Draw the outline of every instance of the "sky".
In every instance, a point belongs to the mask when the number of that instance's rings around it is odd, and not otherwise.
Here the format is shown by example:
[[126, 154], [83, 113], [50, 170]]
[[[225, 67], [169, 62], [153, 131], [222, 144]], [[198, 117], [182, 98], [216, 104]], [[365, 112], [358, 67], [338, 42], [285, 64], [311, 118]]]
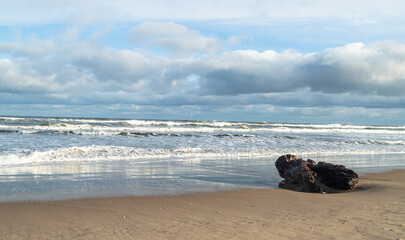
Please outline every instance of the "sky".
[[0, 109], [0, 115], [27, 116], [88, 117], [157, 119], [323, 123], [405, 125], [405, 23], [405, 1], [399, 0], [231, 0], [151, 0], [147, 1], [125, 0], [108, 1], [100, 0], [75, 1], [71, 0], [0, 0]]

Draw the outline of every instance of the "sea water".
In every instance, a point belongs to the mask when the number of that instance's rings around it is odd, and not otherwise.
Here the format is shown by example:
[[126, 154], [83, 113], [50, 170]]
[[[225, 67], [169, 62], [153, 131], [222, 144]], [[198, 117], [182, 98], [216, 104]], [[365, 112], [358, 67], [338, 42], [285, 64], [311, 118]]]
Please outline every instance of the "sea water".
[[0, 117], [0, 201], [42, 200], [113, 196], [177, 194], [191, 192], [224, 190], [247, 187], [276, 187], [280, 179], [274, 165], [275, 160], [281, 155], [289, 153], [305, 158], [345, 165], [359, 172], [372, 172], [405, 167], [405, 126], [378, 126], [335, 124], [302, 124], [255, 122], [185, 121], [160, 120], [102, 119], [77, 118], [16, 117]]

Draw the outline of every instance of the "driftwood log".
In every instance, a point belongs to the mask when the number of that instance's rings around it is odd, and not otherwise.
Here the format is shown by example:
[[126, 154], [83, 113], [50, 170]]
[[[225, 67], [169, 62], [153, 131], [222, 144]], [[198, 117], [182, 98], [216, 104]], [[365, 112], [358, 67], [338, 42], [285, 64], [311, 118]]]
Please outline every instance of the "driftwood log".
[[279, 183], [279, 187], [302, 192], [323, 192], [327, 193], [338, 192], [344, 190], [352, 190], [356, 188], [358, 183], [358, 174], [342, 165], [335, 165], [330, 163], [320, 162], [317, 165], [315, 161], [308, 159], [306, 161], [293, 155], [287, 154], [278, 158], [275, 164], [280, 176], [285, 179]]

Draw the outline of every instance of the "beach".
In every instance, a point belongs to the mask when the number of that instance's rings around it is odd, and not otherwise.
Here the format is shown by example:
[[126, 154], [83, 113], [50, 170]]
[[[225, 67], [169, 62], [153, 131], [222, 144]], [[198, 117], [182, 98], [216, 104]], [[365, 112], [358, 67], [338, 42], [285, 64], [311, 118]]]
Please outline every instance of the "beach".
[[205, 193], [194, 193], [166, 196], [96, 198], [55, 201], [29, 201], [0, 204], [0, 239], [405, 239], [405, 170], [395, 170], [387, 172], [362, 175], [357, 190], [338, 194], [319, 194], [295, 192], [278, 188], [272, 189], [255, 188]]
[[[0, 117], [0, 130], [2, 141], [0, 148], [0, 239], [404, 239], [405, 191], [405, 127], [340, 124], [303, 124], [252, 122], [237, 122], [76, 118], [20, 117]], [[360, 174], [360, 184], [356, 191], [334, 194], [318, 194], [294, 192], [277, 188], [281, 180], [274, 163], [279, 156], [287, 153], [295, 154], [299, 157], [344, 165]]]
[[281, 1], [277, 0], [135, 1], [22, 1], [3, 1], [0, 10], [0, 240], [30, 239], [192, 239], [283, 239], [323, 239], [405, 240], [405, 1]]

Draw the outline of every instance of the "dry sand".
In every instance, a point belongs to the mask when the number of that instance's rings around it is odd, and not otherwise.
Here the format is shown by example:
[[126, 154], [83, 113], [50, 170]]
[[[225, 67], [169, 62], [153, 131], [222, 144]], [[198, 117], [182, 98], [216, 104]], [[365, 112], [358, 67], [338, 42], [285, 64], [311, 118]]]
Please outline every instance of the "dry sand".
[[358, 190], [351, 192], [335, 194], [320, 194], [302, 193], [279, 189], [247, 189], [224, 192], [189, 194], [177, 196], [147, 197], [125, 197], [39, 202], [5, 203], [0, 205], [0, 239], [405, 239], [405, 170], [397, 170], [385, 173], [362, 176]]

